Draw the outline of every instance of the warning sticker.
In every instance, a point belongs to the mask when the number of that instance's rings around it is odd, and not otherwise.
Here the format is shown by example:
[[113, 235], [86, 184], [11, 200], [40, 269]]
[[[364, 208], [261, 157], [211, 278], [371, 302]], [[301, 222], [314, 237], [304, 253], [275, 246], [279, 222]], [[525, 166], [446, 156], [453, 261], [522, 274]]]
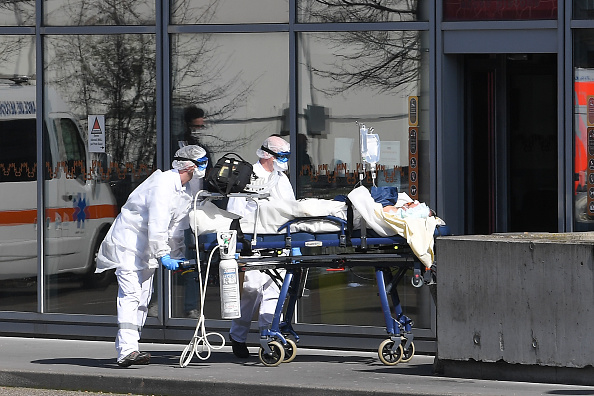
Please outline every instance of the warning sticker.
[[89, 152], [101, 153], [105, 153], [105, 115], [88, 115], [88, 144]]

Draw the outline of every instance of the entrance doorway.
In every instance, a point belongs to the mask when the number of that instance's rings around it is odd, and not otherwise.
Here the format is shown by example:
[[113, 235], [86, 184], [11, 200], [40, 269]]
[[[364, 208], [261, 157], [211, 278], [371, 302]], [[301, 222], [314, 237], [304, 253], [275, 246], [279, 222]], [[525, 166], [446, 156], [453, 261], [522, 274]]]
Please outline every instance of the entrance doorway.
[[484, 54], [464, 56], [465, 116], [464, 138], [465, 156], [464, 162], [465, 178], [465, 234], [489, 234], [497, 232], [518, 232], [541, 231], [556, 232], [558, 228], [557, 202], [558, 194], [557, 171], [557, 65], [556, 54]]

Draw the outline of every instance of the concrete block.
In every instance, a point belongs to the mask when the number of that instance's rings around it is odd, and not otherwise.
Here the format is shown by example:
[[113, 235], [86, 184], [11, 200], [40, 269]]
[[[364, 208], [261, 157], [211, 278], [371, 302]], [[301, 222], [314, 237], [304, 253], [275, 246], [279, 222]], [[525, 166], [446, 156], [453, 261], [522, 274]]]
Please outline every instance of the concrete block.
[[491, 362], [502, 362], [518, 364], [581, 368], [594, 365], [594, 345], [592, 333], [594, 329], [594, 233], [523, 233], [519, 234], [498, 234], [487, 236], [455, 236], [438, 238], [436, 242], [438, 276], [437, 293], [437, 359], [444, 360]]

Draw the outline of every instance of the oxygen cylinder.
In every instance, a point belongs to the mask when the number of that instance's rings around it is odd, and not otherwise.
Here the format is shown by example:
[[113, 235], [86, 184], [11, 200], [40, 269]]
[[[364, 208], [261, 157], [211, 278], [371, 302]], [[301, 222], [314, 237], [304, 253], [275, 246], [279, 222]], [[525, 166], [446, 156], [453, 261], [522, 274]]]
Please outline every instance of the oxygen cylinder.
[[220, 289], [221, 309], [221, 313], [222, 319], [234, 319], [240, 317], [240, 301], [239, 278], [237, 261], [234, 259], [222, 259], [219, 264]]
[[217, 232], [217, 239], [220, 251], [220, 255], [221, 259], [219, 265], [220, 292], [221, 306], [221, 314], [223, 319], [233, 319], [241, 317], [240, 309], [239, 272], [237, 262], [235, 258], [236, 246], [236, 230]]

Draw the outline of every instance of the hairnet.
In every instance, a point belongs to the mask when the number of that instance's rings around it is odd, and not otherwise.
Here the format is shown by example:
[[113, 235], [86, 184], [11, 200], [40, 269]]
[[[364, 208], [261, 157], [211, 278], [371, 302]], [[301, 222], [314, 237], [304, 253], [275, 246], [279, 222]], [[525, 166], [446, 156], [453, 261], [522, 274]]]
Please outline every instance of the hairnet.
[[[262, 145], [263, 147], [267, 148], [276, 153], [283, 152], [290, 152], [290, 144], [282, 138], [278, 136], [271, 136], [265, 140]], [[256, 154], [259, 158], [266, 159], [273, 157], [271, 154], [259, 148], [256, 152]]]
[[[183, 147], [176, 151], [175, 157], [179, 157], [188, 158], [192, 160], [198, 160], [206, 155], [205, 149], [197, 145], [188, 145]], [[172, 169], [183, 170], [188, 169], [194, 167], [195, 165], [192, 161], [176, 160], [172, 160]]]

